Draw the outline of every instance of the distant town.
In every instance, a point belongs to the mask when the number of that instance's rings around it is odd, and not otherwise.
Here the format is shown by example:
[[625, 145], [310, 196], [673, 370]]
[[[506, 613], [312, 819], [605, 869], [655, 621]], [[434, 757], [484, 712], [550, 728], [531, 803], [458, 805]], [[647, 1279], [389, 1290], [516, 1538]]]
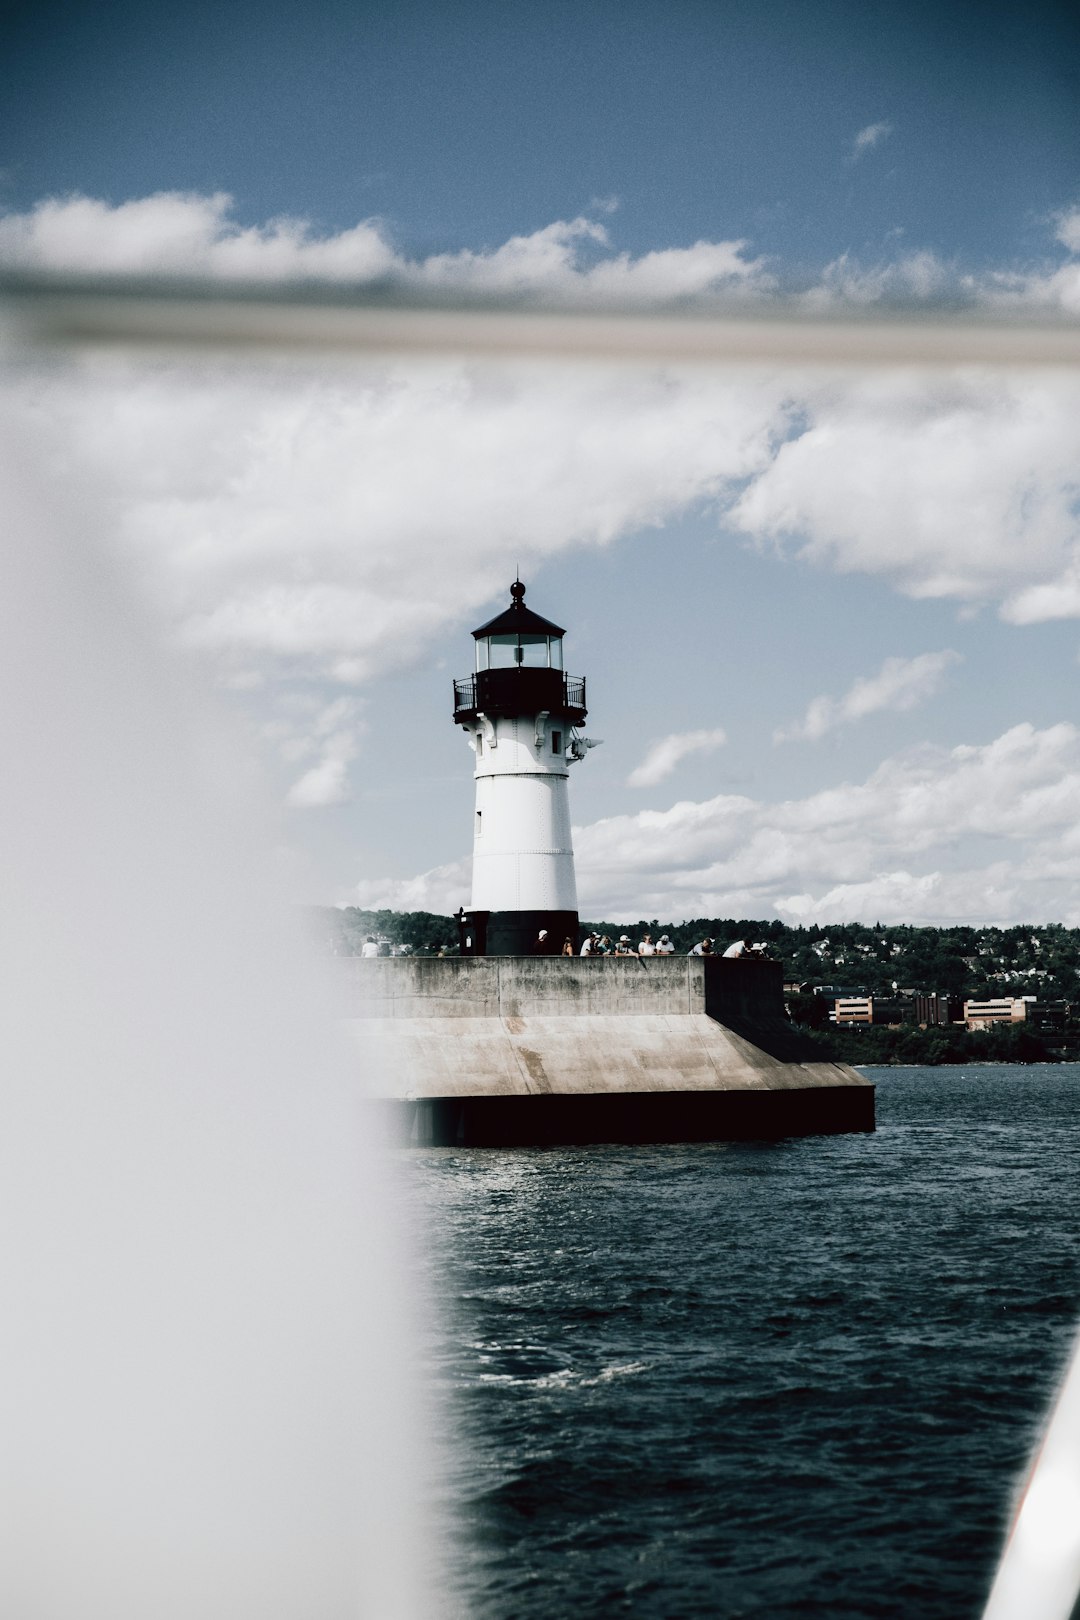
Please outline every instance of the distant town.
[[[677, 951], [685, 952], [709, 938], [718, 954], [738, 940], [764, 945], [770, 958], [783, 962], [785, 1001], [790, 1019], [811, 1035], [823, 1056], [861, 1064], [1080, 1060], [1080, 930], [1057, 924], [983, 928], [853, 924], [793, 927], [776, 920], [701, 918], [675, 924], [654, 917], [633, 923], [583, 920], [581, 929], [634, 940], [668, 934]], [[367, 938], [377, 939], [383, 954], [457, 955], [459, 932], [455, 918], [420, 912], [313, 907], [308, 910], [317, 939], [336, 955], [359, 955]]]

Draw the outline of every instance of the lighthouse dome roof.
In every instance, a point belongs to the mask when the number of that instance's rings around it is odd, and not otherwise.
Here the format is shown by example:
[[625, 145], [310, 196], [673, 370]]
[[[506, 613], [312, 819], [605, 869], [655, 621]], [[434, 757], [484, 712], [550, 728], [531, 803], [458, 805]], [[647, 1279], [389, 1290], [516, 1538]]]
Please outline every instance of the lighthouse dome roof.
[[472, 632], [474, 638], [521, 633], [537, 634], [548, 637], [562, 637], [565, 633], [564, 629], [531, 610], [524, 602], [525, 586], [517, 579], [510, 589], [512, 605]]

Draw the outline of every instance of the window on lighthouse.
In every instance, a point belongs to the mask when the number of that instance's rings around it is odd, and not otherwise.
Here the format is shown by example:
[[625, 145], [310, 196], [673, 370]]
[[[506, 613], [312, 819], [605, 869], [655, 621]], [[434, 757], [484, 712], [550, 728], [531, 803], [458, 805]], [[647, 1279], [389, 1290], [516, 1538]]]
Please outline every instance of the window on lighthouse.
[[477, 670], [519, 667], [545, 667], [562, 668], [562, 638], [524, 632], [478, 638], [477, 645]]

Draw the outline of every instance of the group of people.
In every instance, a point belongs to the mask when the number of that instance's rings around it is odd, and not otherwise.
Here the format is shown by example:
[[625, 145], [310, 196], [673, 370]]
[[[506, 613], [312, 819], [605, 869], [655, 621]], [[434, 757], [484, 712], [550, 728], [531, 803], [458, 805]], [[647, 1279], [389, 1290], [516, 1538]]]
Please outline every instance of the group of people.
[[[609, 936], [591, 932], [584, 940], [578, 954], [582, 956], [645, 956], [674, 954], [675, 948], [668, 935], [664, 934], [654, 943], [650, 934], [646, 933], [635, 949], [629, 935], [623, 934], [613, 943]], [[573, 954], [573, 950], [566, 952], [564, 946], [564, 954]]]
[[706, 937], [693, 946], [687, 954], [693, 956], [721, 956], [726, 959], [748, 958], [755, 960], [771, 960], [767, 942], [750, 943], [745, 940], [737, 940], [720, 952], [715, 951], [713, 939]]
[[[675, 946], [666, 932], [654, 942], [650, 933], [646, 932], [635, 948], [629, 935], [622, 934], [613, 942], [608, 935], [601, 935], [594, 931], [587, 934], [578, 952], [571, 937], [566, 937], [560, 951], [553, 950], [548, 930], [540, 930], [532, 952], [539, 955], [558, 954], [571, 957], [577, 954], [583, 957], [600, 956], [634, 957], [667, 956], [675, 953]], [[708, 957], [720, 955], [729, 959], [747, 956], [768, 959], [768, 948], [765, 942], [750, 944], [744, 940], [735, 941], [721, 952], [716, 952], [714, 940], [706, 936], [692, 946], [687, 955]]]
[[[663, 933], [654, 941], [650, 932], [646, 932], [636, 946], [627, 934], [622, 934], [613, 941], [610, 936], [592, 931], [586, 936], [578, 951], [572, 938], [567, 936], [559, 950], [547, 930], [540, 930], [532, 948], [534, 955], [643, 957], [673, 955], [677, 950], [668, 933]], [[694, 944], [686, 955], [695, 956], [768, 959], [768, 948], [766, 942], [750, 944], [744, 940], [737, 940], [719, 953], [715, 948], [715, 942], [708, 935]], [[360, 951], [362, 957], [369, 958], [393, 955], [394, 951], [389, 941], [368, 935]], [[407, 946], [402, 949], [410, 954], [445, 956], [458, 953], [446, 946], [431, 945], [413, 953]]]

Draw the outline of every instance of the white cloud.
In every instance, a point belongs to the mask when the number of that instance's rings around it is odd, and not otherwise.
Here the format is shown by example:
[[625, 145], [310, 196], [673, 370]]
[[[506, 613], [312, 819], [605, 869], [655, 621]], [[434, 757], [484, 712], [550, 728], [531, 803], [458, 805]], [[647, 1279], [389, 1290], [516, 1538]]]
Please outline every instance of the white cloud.
[[[164, 192], [115, 204], [77, 194], [43, 199], [28, 211], [0, 215], [0, 264], [11, 268], [72, 274], [161, 275], [238, 281], [309, 280], [337, 283], [381, 282], [416, 290], [493, 294], [542, 302], [588, 302], [594, 299], [650, 306], [748, 294], [767, 298], [781, 288], [777, 272], [742, 239], [705, 240], [633, 256], [613, 249], [607, 226], [590, 215], [555, 221], [493, 247], [412, 258], [395, 244], [384, 222], [372, 217], [338, 232], [319, 231], [309, 220], [282, 217], [258, 224], [241, 225], [229, 194]], [[891, 301], [916, 302], [939, 299], [1005, 309], [1044, 307], [1080, 311], [1080, 208], [1071, 207], [1054, 216], [1054, 237], [1074, 258], [1069, 264], [1011, 267], [970, 275], [924, 248], [867, 266], [845, 253], [828, 265], [800, 298], [809, 310]], [[880, 121], [861, 130], [853, 139], [849, 163], [877, 147], [891, 134], [892, 125]], [[616, 207], [613, 199], [596, 199], [591, 213], [606, 216]]]
[[1063, 265], [1059, 257], [1033, 266], [1003, 266], [971, 273], [924, 247], [867, 264], [847, 252], [827, 264], [812, 284], [797, 295], [796, 303], [810, 313], [827, 313], [881, 304], [906, 307], [937, 303], [1007, 318], [1027, 318], [1038, 312], [1070, 316], [1080, 314], [1080, 207], [1061, 211], [1055, 218], [1054, 240], [1071, 255]]
[[961, 655], [950, 649], [908, 658], [892, 657], [885, 660], [880, 670], [873, 676], [858, 678], [839, 699], [822, 695], [810, 700], [804, 718], [774, 732], [774, 742], [797, 740], [816, 741], [836, 728], [881, 711], [906, 712], [923, 702], [938, 690], [946, 670], [961, 661]]
[[[467, 251], [433, 256], [418, 264], [397, 263], [396, 272], [404, 281], [428, 287], [511, 295], [523, 293], [576, 300], [593, 296], [616, 302], [666, 303], [723, 291], [765, 290], [773, 284], [762, 259], [747, 259], [745, 241], [698, 242], [689, 247], [649, 252], [635, 259], [626, 253], [610, 254], [607, 229], [592, 220], [580, 217], [570, 222], [560, 221], [526, 236], [513, 238], [493, 251], [482, 253]], [[581, 252], [586, 248], [593, 262]]]
[[226, 279], [270, 279], [308, 277], [330, 280], [367, 280], [391, 274], [398, 262], [377, 221], [368, 221], [331, 236], [318, 237], [307, 222], [281, 218], [257, 227], [241, 227], [230, 215], [233, 200], [226, 194], [205, 195], [167, 192], [114, 205], [84, 196], [45, 199], [28, 212], [0, 217], [0, 261], [14, 268], [88, 274], [161, 274], [220, 277]]
[[[340, 695], [327, 702], [316, 691], [290, 690], [288, 686], [274, 694], [274, 716], [256, 726], [256, 732], [288, 773], [295, 776], [284, 798], [289, 808], [312, 809], [347, 803], [351, 798], [348, 769], [358, 752], [359, 740], [366, 727], [361, 701], [349, 695]], [[245, 680], [238, 686], [232, 679], [226, 683], [242, 699], [252, 692], [262, 697], [261, 688]], [[299, 766], [304, 767], [297, 778], [294, 774]]]
[[437, 631], [484, 606], [509, 557], [527, 568], [572, 545], [604, 545], [635, 529], [663, 523], [700, 499], [718, 498], [767, 465], [786, 401], [781, 383], [761, 378], [734, 384], [694, 373], [471, 367], [459, 364], [308, 369], [285, 363], [248, 368], [216, 362], [142, 365], [98, 360], [15, 387], [10, 406], [45, 438], [58, 476], [93, 489], [109, 510], [114, 530], [185, 641], [249, 673], [253, 666], [352, 683], [411, 661]]
[[978, 302], [1007, 314], [1023, 314], [1029, 311], [1052, 311], [1074, 316], [1080, 313], [1080, 263], [1074, 260], [1055, 269], [1024, 272], [1003, 271], [989, 276], [979, 285], [968, 284]]
[[785, 916], [795, 920], [890, 919], [930, 923], [959, 919], [1006, 922], [1046, 916], [1080, 924], [1080, 730], [1064, 723], [1040, 731], [1027, 724], [1016, 726], [986, 745], [918, 749], [887, 760], [863, 783], [834, 786], [801, 799], [772, 804], [734, 795], [608, 818], [574, 831], [582, 914], [610, 917]]
[[997, 602], [1004, 617], [1025, 622], [1053, 615], [1072, 590], [1073, 611], [1080, 611], [1074, 585], [1080, 560], [1080, 379], [970, 371], [941, 375], [896, 372], [807, 386], [802, 393], [803, 422], [747, 486], [730, 513], [730, 521], [761, 542], [774, 542], [832, 570], [880, 575], [910, 597], [951, 598], [967, 603]]
[[966, 289], [981, 302], [1009, 313], [1029, 309], [1053, 310], [1070, 315], [1080, 314], [1080, 207], [1075, 206], [1056, 214], [1054, 238], [1070, 255], [1069, 261], [1063, 264], [1015, 269], [1005, 267], [978, 280], [969, 278]]
[[854, 136], [849, 156], [849, 162], [855, 162], [862, 156], [884, 142], [893, 133], [893, 125], [887, 121], [879, 121], [864, 127]]
[[94, 493], [183, 639], [223, 659], [246, 679], [274, 668], [353, 683], [412, 660], [436, 632], [482, 607], [508, 556], [527, 569], [567, 547], [608, 544], [641, 527], [665, 524], [701, 501], [713, 501], [737, 530], [831, 570], [879, 575], [908, 595], [993, 604], [1016, 623], [1080, 613], [1080, 381], [1066, 377], [889, 374], [831, 379], [753, 374], [441, 365], [304, 368], [298, 365], [138, 364], [98, 359], [8, 385], [8, 404], [46, 440], [57, 477]]
[[627, 786], [638, 788], [653, 787], [672, 773], [683, 759], [692, 754], [712, 752], [726, 743], [726, 734], [721, 728], [670, 734], [652, 744], [641, 763], [632, 771], [627, 780]]
[[1047, 581], [1030, 585], [1015, 592], [1006, 606], [1004, 616], [1015, 624], [1033, 624], [1059, 619], [1080, 617], [1080, 556], [1074, 546], [1070, 558], [1059, 574]]
[[1060, 212], [1056, 218], [1056, 239], [1074, 255], [1080, 255], [1080, 205]]
[[588, 217], [556, 222], [487, 251], [464, 250], [411, 260], [393, 245], [381, 220], [368, 219], [345, 231], [319, 234], [306, 219], [279, 218], [258, 226], [242, 226], [234, 217], [231, 196], [168, 192], [115, 205], [84, 196], [45, 199], [25, 213], [0, 216], [0, 263], [23, 270], [111, 274], [163, 274], [231, 280], [310, 279], [333, 282], [388, 281], [419, 288], [578, 299], [596, 296], [630, 301], [661, 302], [772, 285], [763, 260], [747, 258], [744, 241], [698, 242], [689, 247], [647, 253], [638, 258], [611, 252], [606, 228]]
[[349, 798], [347, 766], [351, 754], [337, 757], [326, 757], [300, 777], [286, 795], [286, 804], [293, 808], [322, 808], [347, 802]]
[[471, 890], [471, 857], [467, 857], [407, 879], [377, 879], [360, 881], [347, 902], [368, 909], [422, 910], [445, 916], [454, 914], [462, 904], [468, 904]]
[[346, 803], [350, 799], [348, 769], [357, 752], [357, 735], [362, 726], [358, 716], [359, 704], [349, 696], [342, 696], [320, 708], [308, 725], [283, 742], [281, 749], [283, 756], [295, 760], [315, 751], [321, 757], [293, 783], [286, 797], [286, 804], [293, 808], [320, 808]]
[[955, 268], [929, 250], [920, 249], [868, 266], [846, 253], [827, 264], [814, 285], [799, 296], [799, 305], [810, 313], [837, 312], [845, 308], [861, 307], [879, 303], [906, 304], [925, 302], [944, 296], [954, 297], [960, 289], [969, 300], [973, 290], [961, 281]]
[[[876, 921], [934, 925], [959, 920], [976, 926], [1027, 920], [1015, 873], [1007, 863], [992, 863], [985, 868], [954, 873], [933, 872], [917, 875], [903, 869], [881, 873], [861, 883], [840, 883], [818, 894], [806, 893], [785, 896], [775, 909], [792, 925]], [[1041, 897], [1032, 904], [1044, 904]]]
[[585, 273], [589, 292], [612, 301], [667, 302], [713, 292], [748, 290], [760, 293], [770, 288], [771, 280], [761, 259], [748, 260], [745, 256], [747, 244], [742, 241], [715, 242], [699, 241], [688, 248], [652, 251], [634, 259], [624, 253], [603, 260]]
[[[478, 605], [492, 554], [543, 555], [567, 545], [603, 542], [746, 484], [733, 521], [758, 539], [779, 542], [828, 567], [882, 574], [909, 594], [1001, 603], [1005, 616], [1023, 621], [1080, 611], [1077, 506], [1080, 390], [1075, 379], [968, 373], [764, 381], [760, 373], [719, 379], [694, 374], [446, 367], [243, 370], [236, 366], [97, 365], [40, 386], [32, 406], [38, 422], [54, 421], [57, 462], [67, 476], [97, 477], [114, 497], [118, 528], [145, 554], [154, 554], [184, 637], [206, 647], [288, 659], [313, 658], [343, 679], [357, 679], [384, 653], [406, 658], [432, 628]], [[610, 252], [605, 227], [586, 219], [557, 223], [488, 251], [405, 260], [374, 221], [324, 238], [296, 220], [240, 228], [226, 198], [165, 194], [112, 207], [86, 198], [47, 201], [28, 213], [0, 218], [0, 258], [52, 268], [164, 268], [212, 274], [376, 275], [542, 296], [593, 291], [664, 302], [724, 285], [763, 285], [762, 270], [737, 241], [630, 256]], [[828, 267], [804, 302], [847, 306], [956, 288], [956, 272], [925, 252], [867, 269], [844, 257]], [[1066, 246], [1080, 235], [1076, 211], [1058, 216], [1057, 233]]]

